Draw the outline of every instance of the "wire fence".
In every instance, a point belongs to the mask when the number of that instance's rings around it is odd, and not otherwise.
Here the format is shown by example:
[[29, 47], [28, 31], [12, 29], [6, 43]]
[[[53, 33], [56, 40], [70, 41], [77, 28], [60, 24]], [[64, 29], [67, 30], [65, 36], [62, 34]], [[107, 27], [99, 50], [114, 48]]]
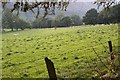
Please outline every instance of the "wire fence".
[[[90, 49], [88, 50], [93, 50], [92, 47], [96, 47], [101, 45], [99, 44], [103, 44], [103, 48], [104, 47], [107, 47], [105, 46], [104, 45], [106, 42], [101, 42], [103, 43], [99, 43], [98, 45], [91, 46], [87, 48], [82, 49], [80, 48], [75, 49], [65, 52], [66, 54], [72, 52], [73, 53], [80, 50], [82, 51], [86, 50]], [[22, 62], [16, 64], [12, 63], [8, 65], [10, 66], [3, 66], [4, 69], [9, 67], [21, 65], [22, 64], [33, 63], [37, 61], [41, 60], [41, 58], [36, 58], [38, 59], [31, 60], [24, 62], [20, 63]], [[12, 72], [20, 72], [18, 73], [26, 71], [26, 68], [22, 69], [16, 70], [12, 70]], [[118, 38], [113, 40], [112, 41], [112, 42], [119, 41], [120, 38]], [[11, 73], [6, 72], [8, 73], [4, 73], [4, 72], [1, 74], [6, 75]], [[33, 66], [30, 68], [37, 68], [37, 66]]]

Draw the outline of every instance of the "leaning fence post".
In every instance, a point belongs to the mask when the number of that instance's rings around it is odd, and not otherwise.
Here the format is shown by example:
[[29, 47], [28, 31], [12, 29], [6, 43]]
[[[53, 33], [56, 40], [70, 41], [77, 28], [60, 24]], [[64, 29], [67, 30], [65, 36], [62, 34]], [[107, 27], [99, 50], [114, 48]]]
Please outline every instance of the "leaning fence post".
[[108, 40], [109, 48], [110, 54], [112, 51], [112, 43], [113, 42], [109, 41]]
[[114, 64], [115, 58], [115, 54], [112, 49], [112, 42], [110, 41], [108, 41], [109, 48], [111, 59], [111, 65], [114, 69], [115, 71], [115, 65]]
[[46, 57], [45, 59], [46, 65], [48, 72], [50, 80], [57, 80], [56, 74], [53, 62], [49, 59]]
[[115, 58], [114, 53], [112, 50], [112, 42], [110, 41], [108, 41], [109, 49], [111, 57], [111, 61], [114, 61]]

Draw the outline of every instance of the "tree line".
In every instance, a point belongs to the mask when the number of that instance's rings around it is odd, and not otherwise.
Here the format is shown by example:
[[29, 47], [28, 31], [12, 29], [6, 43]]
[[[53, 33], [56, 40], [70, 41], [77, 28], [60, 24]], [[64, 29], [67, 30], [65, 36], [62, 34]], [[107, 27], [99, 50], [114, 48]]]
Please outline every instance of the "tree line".
[[87, 25], [103, 24], [119, 23], [120, 23], [120, 14], [119, 16], [120, 12], [120, 4], [118, 4], [113, 6], [112, 6], [108, 9], [104, 8], [102, 11], [98, 12], [97, 11], [97, 10], [93, 8], [93, 9], [88, 10], [83, 18], [83, 22]]
[[64, 27], [75, 26], [79, 26], [83, 24], [82, 20], [79, 16], [79, 15], [65, 16], [61, 14], [56, 17], [54, 18], [47, 18], [41, 19], [39, 18], [34, 21], [32, 26], [34, 27], [32, 28], [52, 28], [55, 27], [53, 28], [58, 27]]
[[42, 18], [36, 18], [36, 20], [34, 22], [30, 23], [27, 22], [22, 19], [19, 18], [19, 16], [17, 16], [10, 12], [10, 10], [8, 9], [5, 10], [2, 15], [2, 29], [4, 32], [4, 29], [11, 29], [13, 32], [14, 28], [15, 30], [19, 30], [19, 29], [23, 30], [27, 28], [43, 28], [64, 27], [75, 26], [79, 26], [83, 24], [88, 25], [103, 24], [119, 23], [120, 23], [120, 14], [119, 16], [120, 10], [120, 4], [112, 6], [108, 9], [104, 8], [103, 10], [99, 12], [95, 9], [94, 8], [87, 11], [85, 15], [85, 17], [84, 15], [82, 20], [79, 15], [76, 15], [66, 16], [62, 14], [55, 16], [57, 17], [52, 18], [48, 17], [44, 18], [40, 19]]
[[50, 17], [42, 18], [36, 18], [36, 20], [33, 20], [35, 21], [29, 23], [22, 19], [19, 18], [21, 17], [14, 15], [14, 14], [10, 12], [10, 9], [6, 9], [2, 14], [2, 30], [5, 31], [5, 29], [11, 29], [11, 31], [16, 30], [21, 30], [19, 29], [23, 30], [27, 28], [46, 28], [61, 27], [65, 27], [74, 26], [78, 26], [83, 24], [82, 19], [78, 16], [80, 15], [76, 15], [66, 16], [62, 14], [60, 14], [54, 17], [53, 15], [54, 18]]

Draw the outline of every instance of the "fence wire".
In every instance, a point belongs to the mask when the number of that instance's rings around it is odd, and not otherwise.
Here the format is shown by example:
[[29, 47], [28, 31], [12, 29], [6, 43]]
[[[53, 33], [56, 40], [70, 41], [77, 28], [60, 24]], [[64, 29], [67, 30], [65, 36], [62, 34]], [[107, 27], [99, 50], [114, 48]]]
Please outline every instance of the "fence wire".
[[[71, 50], [67, 52], [65, 52], [66, 54], [71, 52], [72, 51], [73, 53], [80, 50], [82, 51], [85, 50], [89, 50], [87, 49], [92, 50], [92, 47], [95, 47], [100, 46], [101, 42], [100, 44], [96, 45], [86, 48], [83, 49], [79, 48], [73, 50]], [[23, 64], [31, 63], [41, 60], [41, 58], [36, 58], [38, 59], [31, 60], [21, 63], [15, 64], [15, 66], [17, 66]], [[24, 69], [14, 70], [16, 71], [12, 70], [14, 72], [19, 72], [19, 73], [23, 72], [27, 70], [25, 67]], [[117, 41], [118, 39], [118, 42], [120, 38], [118, 38], [113, 40], [112, 41], [112, 42]], [[8, 73], [2, 73], [2, 75], [11, 74], [7, 72]], [[4, 69], [10, 67], [14, 66], [12, 64], [11, 66], [5, 67], [4, 68]], [[32, 66], [34, 67], [30, 67], [33, 68], [38, 68], [36, 66]], [[101, 43], [104, 44], [108, 42], [106, 42]]]

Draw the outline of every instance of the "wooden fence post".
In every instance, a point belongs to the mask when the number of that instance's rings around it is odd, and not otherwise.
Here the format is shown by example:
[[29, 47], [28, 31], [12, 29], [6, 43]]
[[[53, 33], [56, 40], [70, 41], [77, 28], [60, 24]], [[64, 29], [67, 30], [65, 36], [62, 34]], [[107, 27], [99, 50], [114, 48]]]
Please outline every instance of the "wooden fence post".
[[114, 69], [115, 71], [115, 62], [114, 64], [115, 58], [115, 54], [112, 49], [112, 42], [110, 41], [108, 41], [109, 48], [111, 60], [111, 65]]
[[57, 80], [56, 74], [53, 62], [49, 59], [46, 57], [45, 59], [46, 65], [48, 72], [50, 80]]
[[112, 43], [113, 42], [109, 41], [108, 40], [109, 48], [110, 54], [112, 51]]

